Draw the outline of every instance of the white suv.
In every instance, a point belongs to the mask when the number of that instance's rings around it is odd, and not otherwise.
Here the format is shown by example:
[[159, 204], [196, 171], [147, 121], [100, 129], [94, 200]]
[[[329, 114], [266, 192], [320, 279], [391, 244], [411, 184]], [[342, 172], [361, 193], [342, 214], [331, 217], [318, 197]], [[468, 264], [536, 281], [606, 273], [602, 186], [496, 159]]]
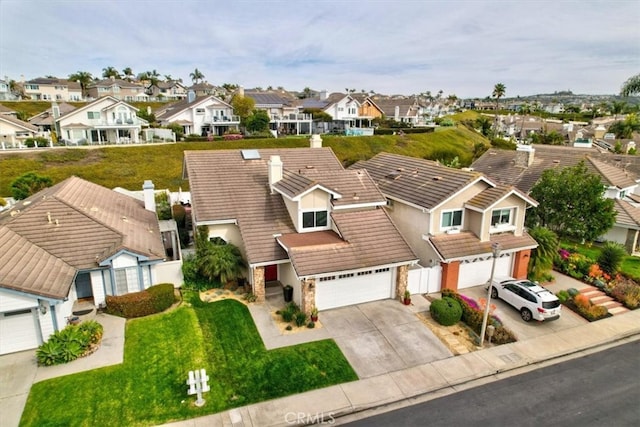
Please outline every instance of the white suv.
[[549, 321], [558, 319], [560, 317], [561, 309], [560, 301], [553, 293], [535, 283], [528, 280], [519, 280], [511, 278], [495, 278], [492, 283], [491, 296], [494, 299], [500, 298], [504, 301], [520, 311], [521, 316], [524, 321], [528, 322], [534, 319], [538, 321]]

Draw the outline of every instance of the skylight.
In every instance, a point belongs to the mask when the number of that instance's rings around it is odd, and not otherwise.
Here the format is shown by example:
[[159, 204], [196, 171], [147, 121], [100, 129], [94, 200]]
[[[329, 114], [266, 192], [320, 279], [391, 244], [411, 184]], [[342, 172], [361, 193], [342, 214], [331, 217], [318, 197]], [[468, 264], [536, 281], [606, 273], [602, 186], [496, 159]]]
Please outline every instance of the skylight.
[[260, 153], [255, 149], [244, 149], [246, 150], [241, 150], [242, 156], [244, 160], [254, 160], [261, 159]]

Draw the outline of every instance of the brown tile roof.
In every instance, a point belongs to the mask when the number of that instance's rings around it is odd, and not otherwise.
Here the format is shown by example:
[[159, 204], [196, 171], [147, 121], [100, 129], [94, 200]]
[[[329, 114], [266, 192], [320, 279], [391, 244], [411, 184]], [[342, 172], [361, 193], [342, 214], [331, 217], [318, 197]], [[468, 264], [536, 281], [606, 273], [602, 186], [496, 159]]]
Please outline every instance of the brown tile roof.
[[123, 249], [147, 257], [152, 260], [159, 260], [165, 257], [164, 249], [155, 212], [146, 211], [142, 203], [132, 198], [76, 177], [72, 177], [54, 186], [44, 190], [17, 204], [11, 210], [0, 213], [0, 226], [8, 228], [59, 259], [78, 269], [88, 269], [97, 267], [99, 263]]
[[530, 205], [535, 206], [539, 205], [536, 201], [513, 186], [499, 185], [495, 187], [490, 187], [484, 190], [465, 203], [467, 205], [484, 211], [490, 208], [497, 203], [512, 194], [515, 194], [527, 201]]
[[6, 114], [2, 114], [1, 116], [0, 114], [0, 121], [4, 121], [23, 128], [28, 130], [32, 132], [38, 132], [38, 130], [37, 126], [35, 126], [27, 122], [20, 120], [15, 117], [11, 115]]
[[0, 247], [4, 249], [0, 253], [0, 287], [56, 299], [64, 299], [68, 294], [76, 274], [76, 269], [24, 238], [7, 227], [0, 227]]
[[[53, 113], [51, 108], [50, 108], [32, 117], [28, 120], [31, 124], [36, 126], [49, 125], [53, 125], [54, 121]], [[67, 103], [63, 102], [59, 104], [60, 113], [61, 115], [67, 113], [76, 109], [76, 107]]]
[[355, 163], [348, 169], [366, 169], [384, 195], [391, 198], [405, 201], [427, 209], [432, 209], [440, 204], [456, 193], [472, 183], [480, 179], [487, 179], [477, 172], [471, 172], [447, 167], [433, 161], [387, 153], [381, 153], [368, 160]]
[[631, 169], [625, 170], [611, 164], [613, 159], [623, 157], [612, 153], [602, 155], [597, 149], [579, 148], [564, 146], [534, 145], [535, 150], [533, 163], [528, 167], [520, 167], [515, 165], [516, 151], [512, 150], [490, 149], [471, 165], [473, 169], [484, 173], [502, 183], [514, 186], [527, 194], [539, 179], [545, 170], [573, 166], [584, 160], [587, 167], [591, 172], [599, 174], [603, 179], [604, 184], [623, 188], [635, 185], [636, 176]]
[[156, 111], [155, 115], [158, 120], [166, 120], [171, 118], [171, 117], [197, 105], [208, 99], [215, 99], [219, 102], [225, 105], [229, 105], [228, 104], [212, 95], [197, 96], [191, 103], [188, 98], [183, 99], [174, 103], [167, 105]]
[[0, 105], [0, 114], [7, 115], [5, 114], [11, 115], [15, 115], [16, 113], [16, 111], [9, 108], [1, 104]]
[[286, 253], [276, 242], [273, 234], [287, 234], [296, 232], [285, 206], [282, 195], [276, 192], [272, 194], [268, 185], [268, 168], [267, 163], [271, 155], [279, 155], [285, 169], [297, 171], [312, 166], [319, 170], [341, 173], [344, 169], [330, 148], [295, 148], [291, 149], [259, 149], [260, 159], [245, 161], [240, 150], [185, 151], [185, 174], [190, 182], [193, 218], [195, 223], [233, 219], [237, 221], [245, 245], [245, 249], [249, 263], [256, 263], [287, 259]]
[[524, 249], [538, 247], [537, 242], [525, 232], [522, 236], [516, 236], [511, 233], [492, 234], [489, 241], [481, 241], [473, 232], [461, 232], [457, 234], [443, 234], [435, 236], [430, 236], [429, 240], [440, 256], [443, 261], [453, 261], [476, 256], [484, 256], [492, 254], [492, 243], [499, 243], [502, 251], [506, 251], [513, 252]]
[[279, 242], [288, 249], [288, 253], [297, 275], [301, 277], [387, 265], [417, 261], [417, 257], [391, 221], [384, 209], [372, 209], [364, 211], [334, 212], [330, 215], [340, 235], [332, 232], [307, 233], [288, 235], [284, 235], [278, 238]]
[[616, 224], [624, 225], [631, 228], [638, 229], [640, 228], [640, 209], [632, 204], [624, 200], [615, 199], [615, 208], [617, 212], [616, 219]]

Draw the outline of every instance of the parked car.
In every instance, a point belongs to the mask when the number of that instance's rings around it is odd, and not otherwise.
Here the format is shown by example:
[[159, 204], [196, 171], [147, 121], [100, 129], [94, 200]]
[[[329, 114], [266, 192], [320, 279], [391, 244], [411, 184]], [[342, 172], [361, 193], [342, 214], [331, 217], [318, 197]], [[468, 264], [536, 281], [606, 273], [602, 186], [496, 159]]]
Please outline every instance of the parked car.
[[558, 319], [561, 313], [561, 304], [557, 297], [552, 293], [537, 283], [526, 280], [519, 280], [510, 278], [494, 278], [491, 291], [491, 297], [495, 299], [499, 298], [515, 308], [519, 311], [523, 320], [528, 322], [533, 319], [539, 321], [550, 321]]

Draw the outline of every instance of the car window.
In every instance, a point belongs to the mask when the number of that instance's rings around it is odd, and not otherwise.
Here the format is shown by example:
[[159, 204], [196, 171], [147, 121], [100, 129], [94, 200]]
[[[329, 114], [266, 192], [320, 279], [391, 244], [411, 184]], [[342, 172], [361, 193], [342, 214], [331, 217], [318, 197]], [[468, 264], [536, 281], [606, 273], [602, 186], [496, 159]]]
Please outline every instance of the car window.
[[555, 300], [553, 301], [547, 301], [542, 303], [543, 308], [548, 309], [550, 309], [558, 307], [560, 304], [559, 300]]
[[516, 285], [512, 284], [507, 284], [506, 286], [505, 284], [505, 289], [506, 289], [517, 294], [519, 290], [519, 289]]
[[528, 301], [532, 302], [536, 302], [536, 298], [529, 292], [525, 289], [523, 288], [519, 288], [518, 290], [518, 294], [523, 298]]

